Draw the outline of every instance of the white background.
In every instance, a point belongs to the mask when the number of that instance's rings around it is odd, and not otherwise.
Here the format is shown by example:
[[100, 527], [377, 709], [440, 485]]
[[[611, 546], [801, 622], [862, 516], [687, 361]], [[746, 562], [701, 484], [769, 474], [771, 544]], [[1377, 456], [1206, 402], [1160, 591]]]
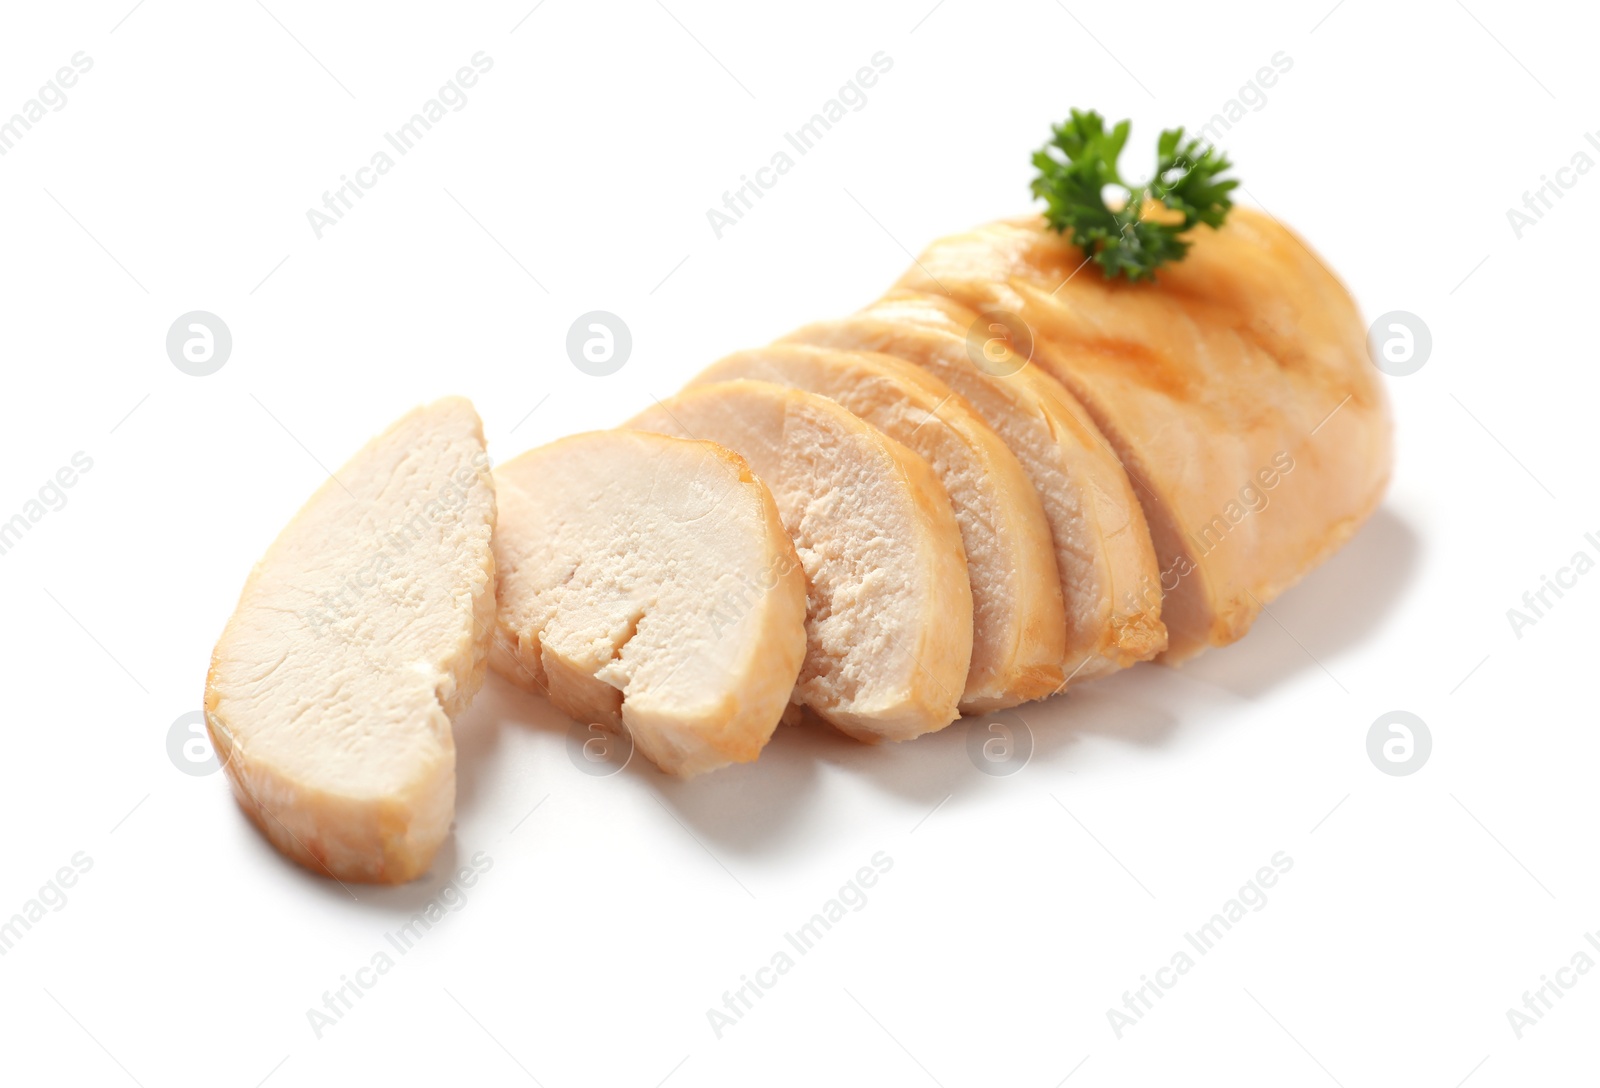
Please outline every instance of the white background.
[[[123, 2], [8, 6], [0, 18], [0, 118], [17, 109], [81, 49], [94, 68], [1, 159], [0, 521], [81, 450], [94, 466], [0, 563], [9, 713], [0, 776], [0, 917], [10, 917], [79, 850], [94, 866], [0, 961], [0, 1074], [7, 1082], [170, 1085], [388, 1083], [1034, 1085], [1528, 1085], [1592, 1076], [1600, 971], [1587, 976], [1518, 1040], [1505, 1014], [1600, 931], [1593, 682], [1599, 575], [1588, 575], [1518, 639], [1505, 614], [1600, 530], [1592, 477], [1597, 176], [1588, 175], [1518, 240], [1505, 212], [1583, 148], [1598, 84], [1586, 8], [1502, 0], [1174, 5], [1042, 0], [718, 5], [705, 0], [391, 5]], [[683, 784], [637, 764], [610, 778], [576, 771], [559, 714], [494, 678], [461, 723], [457, 830], [432, 876], [408, 888], [347, 890], [280, 860], [240, 815], [221, 775], [189, 777], [167, 758], [168, 726], [199, 705], [208, 654], [251, 564], [329, 469], [410, 406], [452, 391], [477, 402], [497, 460], [565, 433], [618, 423], [720, 355], [870, 302], [932, 238], [1028, 208], [1029, 154], [1073, 105], [1135, 119], [1128, 165], [1137, 170], [1163, 124], [1202, 124], [1281, 50], [1294, 65], [1224, 140], [1252, 203], [1299, 229], [1346, 278], [1367, 316], [1407, 309], [1432, 327], [1434, 354], [1417, 375], [1392, 380], [1399, 463], [1386, 503], [1350, 546], [1274, 605], [1245, 640], [1175, 671], [1145, 665], [1023, 712], [1036, 750], [1009, 778], [978, 773], [963, 728], [877, 750], [817, 730], [782, 730], [758, 763]], [[879, 50], [895, 62], [868, 97], [719, 241], [704, 214]], [[306, 1015], [476, 851], [493, 860], [469, 898], [319, 1039]], [[468, 97], [319, 241], [305, 216], [480, 49], [495, 62]], [[1120, 1040], [1106, 1016], [1279, 850], [1294, 867], [1244, 920]], [[894, 868], [720, 1040], [706, 1013], [880, 850]], [[616, 376], [588, 378], [564, 354], [568, 324], [591, 309], [614, 310], [632, 327], [634, 355]], [[233, 356], [213, 377], [180, 374], [163, 349], [168, 325], [189, 310], [214, 311], [233, 331]], [[1410, 778], [1380, 774], [1365, 752], [1369, 724], [1399, 708], [1429, 723], [1433, 756]]]

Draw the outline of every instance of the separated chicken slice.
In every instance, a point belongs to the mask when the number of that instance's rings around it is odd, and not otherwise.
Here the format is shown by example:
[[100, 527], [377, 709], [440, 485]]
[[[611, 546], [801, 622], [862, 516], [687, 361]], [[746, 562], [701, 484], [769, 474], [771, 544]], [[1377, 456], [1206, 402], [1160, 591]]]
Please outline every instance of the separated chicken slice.
[[1064, 679], [1065, 615], [1048, 524], [1038, 494], [1014, 454], [952, 388], [925, 371], [893, 356], [795, 345], [776, 345], [730, 355], [705, 370], [691, 385], [745, 378], [769, 381], [825, 395], [922, 456], [934, 470], [948, 494], [961, 534], [971, 583], [973, 616], [972, 658], [960, 705], [962, 712], [981, 713], [1048, 696], [1059, 689]]
[[1053, 542], [1053, 561], [1065, 592], [1066, 612], [1062, 670], [1067, 682], [1082, 682], [1154, 656], [1166, 647], [1166, 630], [1160, 618], [1162, 592], [1156, 558], [1145, 517], [1119, 460], [1080, 404], [1063, 386], [1012, 351], [974, 312], [946, 299], [911, 294], [882, 300], [854, 316], [810, 325], [784, 338], [789, 341], [887, 353], [926, 369], [954, 389], [1015, 454], [1042, 502]]
[[213, 653], [204, 702], [207, 727], [241, 806], [280, 851], [310, 869], [346, 881], [400, 883], [424, 873], [451, 826], [456, 785], [452, 721], [481, 686], [494, 618], [494, 491], [478, 417], [468, 400], [449, 398], [412, 412], [366, 446], [312, 496], [255, 567]]
[[1036, 347], [1033, 357], [1080, 399], [1117, 452], [1144, 503], [1166, 590], [1162, 617], [1170, 632], [1169, 661], [1242, 637], [1262, 607], [1348, 539], [1382, 499], [1391, 468], [1391, 428], [1386, 398], [1367, 353], [1364, 324], [1346, 289], [1298, 237], [1262, 212], [1235, 207], [1221, 229], [1197, 228], [1186, 259], [1160, 268], [1154, 283], [1108, 280], [1072, 245], [1037, 218], [996, 223], [933, 244], [898, 285], [927, 295], [948, 295], [1002, 324], [1005, 312], [1019, 317]]
[[770, 489], [803, 567], [807, 587], [806, 654], [792, 698], [854, 738], [866, 741], [907, 739], [942, 728], [956, 718], [973, 648], [972, 596], [959, 528], [944, 490], [924, 459], [828, 398], [771, 383], [742, 380], [694, 387], [635, 417], [629, 427], [713, 441], [739, 452]]
[[640, 432], [611, 431], [582, 434], [527, 452], [495, 470], [501, 512], [494, 538], [498, 586], [498, 628], [493, 667], [514, 682], [546, 694], [557, 707], [578, 720], [629, 733], [639, 751], [667, 773], [687, 776], [758, 757], [788, 705], [806, 650], [806, 590], [803, 572], [770, 493], [740, 456], [714, 444]]

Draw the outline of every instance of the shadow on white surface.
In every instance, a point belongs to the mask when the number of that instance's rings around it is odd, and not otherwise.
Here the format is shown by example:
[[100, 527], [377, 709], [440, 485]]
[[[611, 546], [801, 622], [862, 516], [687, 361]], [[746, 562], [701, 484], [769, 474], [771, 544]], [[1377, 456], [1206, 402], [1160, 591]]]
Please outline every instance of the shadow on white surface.
[[[267, 868], [276, 867], [285, 879], [302, 888], [312, 897], [320, 897], [333, 906], [346, 905], [370, 912], [376, 910], [401, 918], [409, 917], [435, 898], [459, 868], [456, 837], [453, 833], [447, 837], [437, 853], [428, 873], [404, 885], [386, 885], [340, 882], [324, 872], [313, 871], [282, 854], [252, 824], [246, 837], [258, 859], [255, 863]], [[248, 817], [234, 805], [235, 815], [243, 823], [250, 824]]]
[[1330, 684], [1338, 684], [1335, 657], [1371, 636], [1398, 603], [1418, 566], [1422, 544], [1412, 527], [1393, 509], [1383, 505], [1346, 546], [1275, 601], [1269, 602], [1247, 637], [1230, 646], [1212, 650], [1180, 667], [1184, 676], [1210, 683], [1244, 698], [1258, 698], [1307, 670], [1330, 671]]
[[[1407, 521], [1384, 506], [1340, 552], [1268, 607], [1247, 637], [1232, 646], [1212, 651], [1174, 671], [1146, 663], [1045, 701], [1015, 709], [1033, 739], [1031, 766], [1051, 766], [1070, 775], [1071, 752], [1084, 736], [1093, 735], [1148, 749], [1168, 744], [1199, 699], [1257, 699], [1308, 670], [1323, 671], [1340, 652], [1369, 636], [1396, 604], [1417, 567], [1421, 543]], [[958, 805], [962, 796], [991, 785], [991, 777], [976, 770], [968, 741], [985, 719], [967, 719], [914, 742], [873, 746], [857, 743], [810, 717], [800, 725], [781, 726], [757, 762], [731, 767], [685, 782], [660, 773], [638, 757], [622, 772], [649, 787], [682, 821], [719, 848], [738, 854], [768, 853], [785, 838], [811, 832], [831, 815], [818, 807], [826, 767], [839, 768], [917, 806]], [[563, 734], [571, 723], [543, 700], [492, 677], [470, 713], [458, 725], [458, 813], [471, 811], [474, 794], [498, 748], [500, 729], [515, 722]]]

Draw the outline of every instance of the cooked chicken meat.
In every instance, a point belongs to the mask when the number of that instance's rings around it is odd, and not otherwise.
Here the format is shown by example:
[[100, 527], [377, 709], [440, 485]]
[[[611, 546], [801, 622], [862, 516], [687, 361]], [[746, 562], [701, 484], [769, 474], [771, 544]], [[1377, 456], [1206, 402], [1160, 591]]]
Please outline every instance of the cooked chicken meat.
[[770, 489], [802, 565], [807, 582], [807, 652], [792, 699], [848, 734], [864, 741], [907, 739], [942, 728], [956, 718], [972, 652], [972, 599], [959, 528], [945, 492], [925, 460], [829, 399], [767, 382], [735, 381], [699, 386], [676, 395], [631, 420], [629, 427], [716, 442], [740, 453]]
[[1376, 371], [1367, 358], [1363, 322], [1346, 289], [1302, 240], [1266, 214], [1240, 206], [1220, 229], [1197, 228], [1186, 259], [1162, 267], [1153, 283], [1110, 280], [1084, 265], [1080, 251], [1036, 218], [995, 223], [933, 243], [898, 285], [928, 296], [948, 296], [986, 315], [1016, 314], [1032, 333], [1033, 358], [1079, 398], [1120, 457], [1143, 503], [1161, 569], [1170, 661], [1235, 640], [1246, 631], [1262, 607], [1346, 541], [1376, 506], [1387, 484], [1391, 457], [1389, 411]]
[[973, 604], [973, 651], [960, 708], [964, 713], [981, 713], [1044, 697], [1059, 689], [1064, 678], [1065, 619], [1050, 531], [1037, 491], [1015, 456], [954, 390], [929, 372], [890, 355], [781, 344], [727, 356], [700, 374], [690, 386], [739, 378], [770, 381], [825, 395], [928, 460], [950, 498], [966, 554]]
[[450, 726], [481, 685], [494, 617], [494, 491], [478, 417], [466, 399], [448, 398], [411, 412], [359, 452], [314, 494], [274, 542], [250, 576], [212, 656], [204, 702], [207, 725], [241, 807], [280, 851], [308, 868], [346, 881], [400, 883], [424, 873], [451, 828], [455, 788], [455, 750]]
[[801, 567], [769, 491], [739, 456], [715, 444], [641, 432], [611, 431], [576, 435], [521, 455], [495, 470], [500, 513], [493, 541], [497, 568], [499, 637], [491, 661], [497, 671], [525, 687], [545, 693], [558, 708], [580, 721], [627, 732], [639, 750], [665, 772], [686, 776], [756, 758], [788, 705], [805, 653], [806, 588]]

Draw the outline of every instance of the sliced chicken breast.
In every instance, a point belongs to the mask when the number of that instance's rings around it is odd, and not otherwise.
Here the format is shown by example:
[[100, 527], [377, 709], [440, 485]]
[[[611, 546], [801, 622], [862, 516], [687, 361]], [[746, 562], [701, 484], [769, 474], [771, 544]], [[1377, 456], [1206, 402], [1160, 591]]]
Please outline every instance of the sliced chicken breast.
[[280, 851], [306, 867], [344, 881], [400, 883], [424, 873], [452, 825], [456, 760], [451, 726], [482, 683], [494, 616], [492, 535], [496, 501], [479, 420], [468, 400], [450, 397], [408, 414], [358, 453], [314, 494], [256, 565], [213, 653], [203, 706], [210, 735], [242, 808]]
[[638, 750], [667, 773], [687, 776], [758, 757], [788, 705], [806, 650], [806, 588], [801, 566], [769, 491], [741, 457], [717, 445], [643, 432], [611, 431], [576, 435], [521, 455], [495, 470], [500, 515], [495, 533], [499, 637], [490, 663], [512, 681], [546, 694], [557, 707], [578, 720], [628, 732]]
[[742, 378], [769, 381], [825, 395], [923, 457], [931, 466], [947, 492], [961, 533], [971, 585], [974, 628], [972, 658], [959, 708], [966, 713], [983, 713], [1047, 696], [1058, 690], [1064, 679], [1065, 616], [1048, 522], [1036, 491], [1014, 454], [952, 388], [922, 369], [889, 355], [788, 344], [740, 352], [718, 361], [693, 380], [691, 386]]
[[1053, 558], [1067, 603], [1060, 670], [1069, 684], [1091, 679], [1156, 655], [1166, 647], [1166, 630], [1160, 619], [1162, 595], [1156, 558], [1144, 514], [1118, 458], [1075, 397], [1028, 360], [1018, 357], [984, 324], [975, 345], [969, 336], [979, 315], [948, 299], [907, 293], [885, 299], [850, 317], [809, 325], [785, 340], [889, 354], [924, 368], [954, 390], [1012, 450], [1039, 496], [1052, 538]]
[[907, 739], [942, 728], [956, 718], [973, 648], [972, 599], [961, 535], [947, 495], [924, 459], [834, 402], [812, 393], [765, 382], [743, 380], [692, 387], [634, 418], [629, 427], [717, 442], [741, 454], [770, 489], [804, 570], [807, 588], [807, 649], [792, 700], [863, 742]]
[[1349, 538], [1381, 500], [1391, 468], [1391, 426], [1385, 395], [1366, 351], [1365, 330], [1357, 308], [1342, 284], [1297, 236], [1262, 212], [1236, 207], [1221, 229], [1195, 229], [1186, 259], [1160, 268], [1155, 282], [1108, 281], [1067, 241], [1036, 218], [995, 223], [934, 243], [899, 282], [902, 288], [955, 299], [988, 316], [1015, 313], [1031, 331], [1036, 360], [1082, 401], [1121, 459], [1145, 506], [1166, 593], [1163, 610], [1173, 662], [1240, 637], [1266, 604]]

